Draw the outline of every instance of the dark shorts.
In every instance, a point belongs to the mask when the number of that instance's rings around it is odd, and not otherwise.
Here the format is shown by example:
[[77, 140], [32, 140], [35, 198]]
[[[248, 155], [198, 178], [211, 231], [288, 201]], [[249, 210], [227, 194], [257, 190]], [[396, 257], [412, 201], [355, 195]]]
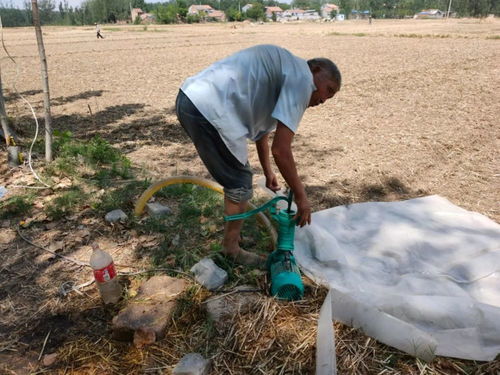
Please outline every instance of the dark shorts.
[[239, 162], [227, 147], [217, 131], [198, 110], [188, 97], [180, 90], [176, 100], [176, 112], [179, 121], [193, 142], [200, 157], [211, 175], [219, 184], [223, 186], [225, 197], [234, 202], [241, 202], [250, 200], [253, 194], [252, 187], [252, 173], [248, 162], [244, 165]]

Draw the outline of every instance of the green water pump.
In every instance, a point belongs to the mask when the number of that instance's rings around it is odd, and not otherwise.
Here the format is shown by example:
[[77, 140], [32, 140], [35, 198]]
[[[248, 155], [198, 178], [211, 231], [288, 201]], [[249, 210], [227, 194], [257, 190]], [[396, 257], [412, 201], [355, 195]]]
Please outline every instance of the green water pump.
[[[271, 216], [278, 224], [278, 238], [277, 249], [268, 256], [266, 264], [271, 281], [270, 290], [270, 294], [280, 299], [291, 301], [302, 299], [304, 292], [304, 287], [296, 261], [293, 255], [294, 245], [294, 238], [296, 222], [293, 217], [295, 216], [295, 211], [291, 210], [291, 205], [293, 198], [292, 192], [290, 192], [288, 198], [281, 196], [277, 196], [258, 208], [241, 214], [233, 215], [224, 217], [224, 221], [232, 221], [245, 219], [264, 210], [269, 209]], [[288, 205], [287, 209], [281, 209], [277, 208], [277, 203], [282, 200], [287, 201]]]

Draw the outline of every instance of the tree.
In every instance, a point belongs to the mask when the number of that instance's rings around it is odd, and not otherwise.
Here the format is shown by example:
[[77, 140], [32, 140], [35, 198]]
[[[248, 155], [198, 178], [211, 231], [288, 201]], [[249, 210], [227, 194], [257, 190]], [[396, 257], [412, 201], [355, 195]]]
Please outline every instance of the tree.
[[37, 2], [40, 19], [41, 24], [49, 24], [53, 22], [54, 18], [54, 11], [56, 7], [55, 2], [52, 0], [41, 0], [39, 4]]
[[256, 20], [260, 20], [264, 19], [265, 16], [264, 7], [261, 3], [253, 3], [251, 8], [246, 11], [246, 16], [251, 19]]
[[351, 0], [340, 0], [339, 3], [340, 13], [346, 14], [345, 15], [346, 19], [347, 18], [350, 16], [352, 9], [352, 7]]
[[0, 121], [3, 133], [3, 135], [5, 139], [6, 145], [9, 146], [12, 133], [8, 125], [8, 122], [5, 107], [5, 103], [4, 99], [3, 92], [1, 77], [1, 72], [0, 74]]
[[33, 24], [34, 24], [38, 47], [41, 66], [41, 69], [44, 103], [45, 131], [45, 155], [47, 163], [52, 161], [52, 132], [51, 125], [50, 102], [47, 61], [44, 47], [40, 21], [40, 17], [37, 0], [31, 0], [32, 4]]
[[167, 24], [175, 23], [179, 20], [177, 18], [179, 10], [177, 5], [173, 3], [169, 3], [169, 4], [165, 6], [163, 5], [158, 6], [155, 11], [157, 19], [157, 22]]

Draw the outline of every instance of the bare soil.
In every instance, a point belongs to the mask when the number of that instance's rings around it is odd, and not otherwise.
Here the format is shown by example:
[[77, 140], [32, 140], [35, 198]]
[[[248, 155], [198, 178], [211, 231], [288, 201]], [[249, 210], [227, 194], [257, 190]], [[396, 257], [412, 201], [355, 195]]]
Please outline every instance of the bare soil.
[[[96, 40], [93, 27], [44, 27], [44, 40], [48, 60], [54, 129], [71, 130], [79, 140], [99, 135], [127, 154], [137, 168], [154, 180], [181, 174], [209, 177], [177, 120], [172, 106], [182, 81], [217, 60], [243, 48], [262, 43], [277, 44], [306, 59], [323, 55], [336, 62], [343, 75], [343, 87], [334, 99], [321, 106], [307, 110], [294, 143], [294, 154], [315, 210], [356, 202], [401, 200], [435, 193], [466, 209], [476, 211], [500, 223], [499, 193], [500, 81], [500, 21], [496, 20], [442, 20], [358, 21], [331, 23], [263, 24], [216, 24], [161, 26], [103, 26], [104, 40]], [[57, 259], [23, 241], [14, 228], [14, 222], [6, 220], [0, 229], [0, 363], [7, 363], [6, 373], [20, 373], [41, 368], [37, 359], [47, 336], [44, 354], [59, 350], [74, 362], [61, 365], [56, 372], [91, 373], [101, 366], [105, 373], [142, 373], [148, 357], [124, 344], [111, 343], [105, 336], [114, 311], [102, 308], [94, 288], [61, 299], [61, 283], [71, 280], [78, 285], [92, 277], [87, 270]], [[90, 251], [89, 242], [96, 239], [123, 264], [147, 265], [131, 256], [138, 246], [156, 246], [155, 238], [142, 238], [121, 227], [108, 227], [88, 209], [72, 217], [27, 231], [25, 235], [42, 247], [62, 243], [56, 251], [87, 262]], [[34, 107], [39, 117], [43, 117], [39, 62], [34, 31], [29, 28], [3, 29], [4, 43], [15, 64], [1, 51], [2, 84], [6, 90], [7, 110], [19, 135], [27, 138], [34, 133], [34, 121], [27, 105], [15, 95], [17, 89]], [[338, 361], [343, 374], [398, 373], [421, 373], [423, 365], [394, 352], [386, 364], [376, 353], [388, 349], [345, 327], [337, 326], [339, 347], [346, 356]], [[457, 368], [467, 368], [470, 373], [494, 373], [500, 367], [439, 359], [428, 374], [461, 373]], [[23, 185], [32, 180], [27, 167], [11, 171], [2, 166], [0, 185]], [[110, 346], [104, 359], [89, 356], [101, 340]], [[92, 357], [92, 364], [78, 361], [67, 352], [78, 346], [80, 358]], [[250, 160], [257, 175], [261, 172], [255, 151]], [[178, 352], [162, 362], [174, 366], [182, 352]], [[288, 373], [310, 373], [288, 363]], [[308, 347], [308, 356], [314, 356], [314, 343]], [[215, 373], [229, 373], [222, 364]], [[163, 350], [161, 345], [155, 348], [157, 358]], [[39, 198], [41, 206], [48, 197]]]

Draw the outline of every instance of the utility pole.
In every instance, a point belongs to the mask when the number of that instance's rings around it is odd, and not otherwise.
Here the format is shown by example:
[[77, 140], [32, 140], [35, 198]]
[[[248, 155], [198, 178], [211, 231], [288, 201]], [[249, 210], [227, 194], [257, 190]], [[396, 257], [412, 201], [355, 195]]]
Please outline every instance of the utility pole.
[[450, 12], [452, 3], [452, 0], [450, 0], [449, 3], [447, 14], [447, 19], [449, 19]]

